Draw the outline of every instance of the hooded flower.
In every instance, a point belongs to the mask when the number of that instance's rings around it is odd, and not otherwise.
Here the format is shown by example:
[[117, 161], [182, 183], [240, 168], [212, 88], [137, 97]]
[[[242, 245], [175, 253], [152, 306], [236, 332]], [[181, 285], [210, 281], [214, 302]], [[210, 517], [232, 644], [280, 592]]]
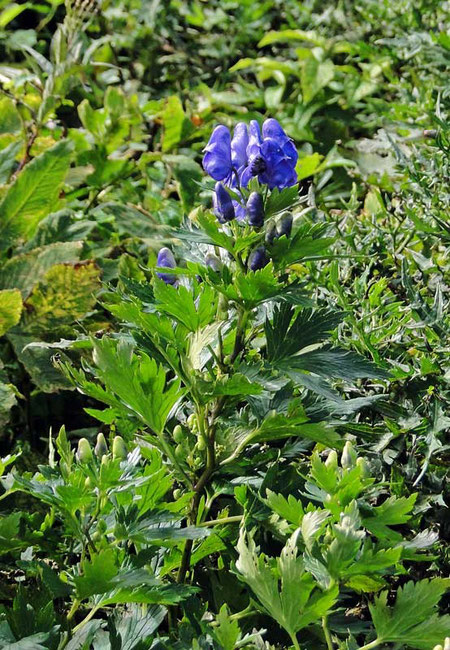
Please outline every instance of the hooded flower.
[[204, 149], [205, 154], [203, 160], [203, 166], [206, 172], [216, 181], [223, 181], [229, 179], [232, 170], [231, 149], [231, 138], [229, 129], [222, 125], [220, 125], [215, 128], [207, 145]]
[[[165, 268], [176, 268], [176, 262], [174, 257], [172, 253], [169, 248], [163, 247], [159, 252], [157, 258], [157, 266]], [[157, 276], [167, 284], [176, 284], [177, 280], [177, 276], [174, 274], [169, 274], [157, 272]]]

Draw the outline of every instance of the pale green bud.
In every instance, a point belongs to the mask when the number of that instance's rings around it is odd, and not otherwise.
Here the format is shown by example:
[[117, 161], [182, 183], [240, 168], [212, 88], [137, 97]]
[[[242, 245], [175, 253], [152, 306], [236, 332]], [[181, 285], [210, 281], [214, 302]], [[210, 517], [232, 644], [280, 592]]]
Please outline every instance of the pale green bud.
[[338, 462], [338, 458], [337, 453], [335, 450], [331, 450], [325, 462], [326, 467], [329, 468], [337, 468]]
[[97, 436], [97, 441], [94, 450], [95, 454], [98, 458], [102, 458], [102, 456], [108, 453], [108, 449], [106, 441], [104, 434], [101, 431]]
[[176, 425], [173, 431], [173, 438], [175, 442], [180, 443], [184, 440], [184, 436], [182, 428], [180, 425]]
[[112, 448], [113, 459], [126, 459], [128, 454], [127, 446], [121, 436], [115, 436], [113, 441]]
[[361, 470], [361, 475], [364, 479], [365, 478], [369, 475], [367, 464], [364, 458], [362, 457], [358, 457], [356, 463], [356, 464]]
[[346, 469], [350, 469], [355, 466], [357, 457], [356, 453], [351, 442], [347, 441], [345, 444], [344, 449], [342, 453], [341, 460], [341, 464], [342, 468]]
[[87, 463], [93, 460], [93, 455], [91, 447], [89, 441], [85, 438], [81, 438], [78, 443], [78, 446], [76, 456], [78, 461], [82, 463]]

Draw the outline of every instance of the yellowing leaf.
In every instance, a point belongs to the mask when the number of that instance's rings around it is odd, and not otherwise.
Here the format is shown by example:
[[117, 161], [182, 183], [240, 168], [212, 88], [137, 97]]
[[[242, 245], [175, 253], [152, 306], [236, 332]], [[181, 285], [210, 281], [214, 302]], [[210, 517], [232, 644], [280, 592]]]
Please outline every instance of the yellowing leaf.
[[0, 290], [0, 337], [8, 330], [19, 322], [22, 310], [22, 299], [20, 291], [16, 289], [9, 290]]
[[70, 324], [75, 320], [81, 318], [94, 307], [97, 292], [100, 287], [99, 268], [92, 262], [85, 264], [68, 265], [64, 264], [56, 264], [47, 272], [42, 280], [35, 288], [26, 302], [27, 312], [24, 325], [24, 329], [29, 332], [54, 330], [62, 325]]

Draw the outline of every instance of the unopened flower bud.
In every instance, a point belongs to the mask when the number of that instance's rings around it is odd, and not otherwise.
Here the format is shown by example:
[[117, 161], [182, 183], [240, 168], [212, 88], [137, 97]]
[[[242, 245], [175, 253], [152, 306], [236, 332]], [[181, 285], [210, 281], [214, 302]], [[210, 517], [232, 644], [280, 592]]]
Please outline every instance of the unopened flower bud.
[[325, 462], [326, 467], [331, 468], [337, 468], [338, 462], [337, 452], [335, 450], [331, 450]]
[[207, 267], [211, 269], [215, 272], [220, 272], [220, 271], [222, 267], [222, 263], [221, 261], [216, 255], [212, 254], [207, 254], [205, 257], [205, 263]]
[[173, 431], [173, 438], [175, 442], [180, 443], [184, 440], [184, 436], [182, 428], [180, 425], [176, 425]]
[[85, 438], [81, 438], [78, 443], [78, 446], [76, 456], [78, 461], [82, 463], [88, 463], [93, 459], [93, 455], [91, 447], [89, 441]]
[[[159, 251], [157, 259], [157, 266], [167, 268], [176, 268], [177, 265], [174, 257], [172, 252], [168, 248], [164, 247]], [[157, 276], [167, 284], [176, 285], [177, 279], [176, 275], [157, 272]]]
[[216, 182], [215, 189], [213, 196], [213, 211], [219, 222], [224, 223], [231, 221], [235, 218], [235, 209], [230, 195], [221, 182]]
[[366, 461], [363, 457], [358, 457], [356, 461], [356, 466], [360, 468], [361, 472], [361, 477], [366, 478], [369, 474]]
[[278, 233], [280, 237], [284, 235], [288, 237], [290, 236], [292, 230], [293, 218], [292, 214], [286, 212], [282, 217], [278, 225]]
[[113, 441], [112, 448], [113, 459], [121, 459], [123, 460], [127, 458], [128, 452], [126, 444], [121, 436], [115, 436]]
[[108, 453], [108, 449], [106, 441], [104, 434], [101, 431], [97, 436], [97, 441], [94, 449], [95, 455], [99, 458]]
[[255, 228], [259, 228], [263, 226], [265, 214], [264, 211], [264, 204], [262, 196], [257, 192], [252, 192], [249, 197], [246, 204], [246, 209], [248, 216], [248, 223]]
[[265, 236], [265, 241], [268, 246], [272, 245], [275, 239], [277, 239], [279, 236], [276, 226], [272, 223], [267, 229]]
[[345, 444], [344, 449], [341, 456], [341, 466], [345, 469], [349, 469], [355, 466], [357, 457], [356, 452], [354, 451], [352, 443], [348, 440]]
[[249, 256], [248, 261], [248, 266], [251, 271], [255, 271], [259, 270], [263, 268], [267, 265], [269, 261], [266, 250], [262, 245], [252, 251]]

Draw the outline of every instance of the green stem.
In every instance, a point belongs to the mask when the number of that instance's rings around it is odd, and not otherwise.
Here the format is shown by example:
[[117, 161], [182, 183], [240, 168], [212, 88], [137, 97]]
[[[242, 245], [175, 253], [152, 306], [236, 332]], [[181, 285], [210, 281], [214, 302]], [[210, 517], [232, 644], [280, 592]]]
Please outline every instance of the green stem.
[[327, 616], [323, 616], [322, 619], [322, 626], [328, 650], [333, 650], [333, 643], [329, 628], [328, 627], [328, 621]]
[[226, 517], [222, 518], [213, 520], [197, 524], [198, 526], [203, 527], [207, 527], [217, 525], [222, 525], [230, 523], [240, 523], [243, 519], [243, 515], [238, 515], [234, 516]]
[[67, 620], [69, 621], [71, 620], [78, 609], [81, 603], [81, 601], [77, 599], [75, 599], [69, 612], [67, 616]]
[[245, 334], [249, 313], [246, 309], [241, 309], [240, 307], [236, 328], [236, 333], [234, 349], [232, 354], [230, 358], [230, 364], [231, 366], [244, 348], [245, 340]]
[[293, 633], [289, 633], [289, 635], [292, 641], [294, 649], [297, 650], [301, 650], [301, 649], [295, 634]]
[[361, 647], [359, 650], [370, 650], [380, 645], [381, 645], [382, 641], [377, 638], [373, 641]]
[[100, 609], [101, 605], [98, 605], [94, 607], [93, 608], [89, 613], [78, 625], [73, 628], [73, 634], [74, 634], [86, 624], [96, 613], [99, 609]]

